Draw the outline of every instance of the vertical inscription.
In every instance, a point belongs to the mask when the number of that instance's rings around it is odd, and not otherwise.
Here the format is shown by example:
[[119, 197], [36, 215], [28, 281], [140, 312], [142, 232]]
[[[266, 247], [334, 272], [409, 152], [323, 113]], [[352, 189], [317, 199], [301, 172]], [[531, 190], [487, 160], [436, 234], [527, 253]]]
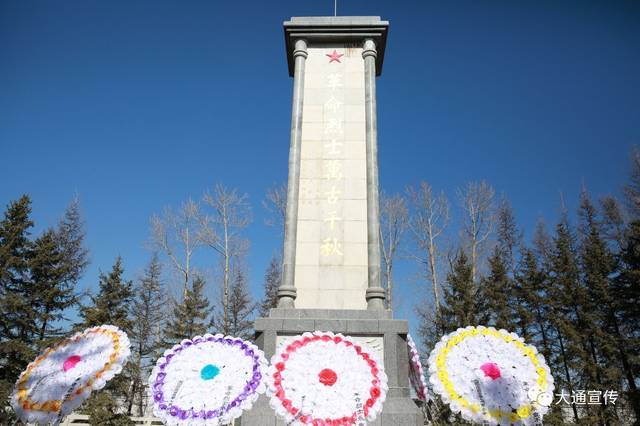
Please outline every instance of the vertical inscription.
[[343, 256], [342, 238], [337, 235], [337, 224], [342, 222], [342, 218], [338, 213], [337, 205], [342, 199], [342, 192], [344, 177], [343, 163], [339, 158], [343, 155], [344, 121], [344, 103], [337, 95], [344, 86], [344, 74], [340, 58], [344, 55], [334, 49], [333, 53], [327, 54], [330, 64], [336, 63], [334, 70], [327, 75], [324, 84], [327, 94], [327, 98], [323, 106], [324, 110], [324, 136], [326, 141], [323, 145], [322, 161], [324, 190], [323, 195], [324, 204], [328, 207], [322, 219], [323, 223], [327, 225], [328, 233], [324, 235], [319, 248], [321, 257], [334, 257]]

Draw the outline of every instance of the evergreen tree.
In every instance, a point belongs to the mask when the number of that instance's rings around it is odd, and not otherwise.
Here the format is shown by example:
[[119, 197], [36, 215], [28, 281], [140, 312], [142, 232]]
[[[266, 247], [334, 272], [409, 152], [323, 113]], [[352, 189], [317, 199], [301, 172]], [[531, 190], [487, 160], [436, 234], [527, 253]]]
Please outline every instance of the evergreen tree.
[[38, 334], [37, 338], [42, 347], [46, 346], [49, 338], [59, 336], [62, 330], [53, 326], [55, 322], [64, 318], [63, 312], [78, 301], [73, 287], [65, 282], [65, 272], [63, 264], [65, 254], [60, 250], [54, 230], [48, 229], [34, 243], [30, 261], [31, 289], [30, 297], [32, 305], [36, 312], [38, 327]]
[[488, 261], [489, 267], [489, 274], [481, 279], [480, 286], [481, 296], [485, 309], [485, 316], [489, 325], [509, 330], [513, 330], [518, 322], [515, 317], [517, 303], [514, 282], [514, 278], [516, 266], [516, 256], [517, 246], [521, 241], [521, 236], [518, 230], [512, 210], [507, 201], [503, 200], [498, 210], [497, 219], [497, 243]]
[[[590, 362], [590, 358], [586, 354], [586, 345], [580, 329], [582, 318], [580, 307], [585, 297], [579, 282], [579, 274], [576, 256], [574, 239], [565, 213], [562, 219], [558, 224], [549, 261], [550, 267], [550, 284], [547, 295], [547, 302], [550, 307], [554, 334], [552, 339], [555, 344], [554, 353], [556, 358], [552, 361], [562, 366], [562, 374], [558, 377], [559, 389], [566, 388], [570, 393], [575, 390], [578, 383], [585, 385], [584, 378], [582, 382], [579, 382], [578, 374], [582, 375], [585, 361]], [[578, 421], [579, 417], [576, 406], [572, 405], [574, 420]]]
[[59, 250], [62, 254], [61, 267], [63, 273], [62, 282], [67, 286], [73, 286], [79, 281], [83, 274], [88, 263], [88, 251], [84, 246], [84, 241], [85, 235], [83, 222], [81, 217], [79, 200], [76, 197], [67, 208], [55, 231], [55, 237], [59, 246]]
[[[117, 326], [128, 334], [131, 333], [133, 324], [129, 311], [133, 298], [133, 286], [131, 281], [125, 281], [122, 276], [124, 271], [121, 258], [118, 256], [109, 274], [100, 274], [99, 285], [99, 293], [95, 296], [91, 297], [92, 305], [81, 307], [80, 314], [82, 321], [79, 327], [84, 328], [106, 324]], [[90, 417], [90, 423], [111, 426], [133, 425], [133, 423], [122, 408], [124, 402], [130, 401], [130, 385], [132, 378], [131, 371], [126, 366], [124, 371], [109, 381], [102, 391], [94, 394], [85, 402], [84, 406]]]
[[167, 324], [164, 338], [167, 346], [178, 343], [183, 339], [189, 339], [197, 335], [202, 335], [207, 333], [212, 324], [210, 317], [211, 311], [209, 301], [203, 294], [205, 282], [202, 277], [196, 276], [192, 283], [190, 288], [186, 288], [184, 292], [183, 299], [180, 303], [174, 302], [173, 312], [171, 318]]
[[88, 306], [81, 307], [80, 314], [82, 321], [80, 325], [84, 328], [106, 324], [114, 325], [126, 332], [130, 334], [132, 327], [132, 322], [129, 309], [134, 296], [133, 289], [133, 283], [130, 281], [125, 281], [122, 276], [124, 271], [122, 264], [122, 260], [119, 256], [108, 274], [101, 273], [99, 280], [99, 291], [97, 295], [91, 298], [92, 304]]
[[[586, 191], [581, 192], [580, 211], [582, 240], [580, 254], [580, 262], [583, 285], [587, 298], [584, 308], [584, 320], [589, 326], [589, 348], [594, 370], [592, 374], [596, 379], [597, 389], [604, 391], [620, 387], [622, 375], [621, 365], [615, 363], [616, 358], [620, 361], [618, 344], [625, 342], [619, 331], [617, 314], [611, 290], [611, 278], [616, 268], [615, 260], [603, 236], [602, 224], [597, 217], [597, 212]], [[616, 414], [613, 408], [602, 405], [598, 416], [601, 422], [609, 423], [616, 420]]]
[[625, 219], [625, 215], [617, 199], [612, 196], [606, 196], [599, 200], [600, 202], [603, 218], [602, 224], [604, 237], [615, 252], [618, 253], [624, 243], [626, 222]]
[[618, 371], [609, 360], [616, 359], [613, 351], [615, 344], [612, 338], [615, 332], [614, 325], [616, 314], [611, 292], [611, 283], [610, 278], [615, 270], [615, 261], [603, 237], [602, 226], [596, 216], [597, 212], [587, 193], [583, 191], [580, 197], [580, 209], [582, 242], [580, 253], [580, 263], [583, 285], [587, 298], [584, 308], [586, 319], [590, 326], [590, 341], [592, 356], [596, 370], [595, 375], [598, 379], [598, 385], [602, 388], [610, 388], [619, 384], [619, 378]]
[[626, 200], [627, 208], [631, 214], [634, 220], [640, 218], [640, 151], [634, 149], [631, 154], [631, 170], [628, 183], [624, 187], [624, 191]]
[[89, 422], [91, 425], [110, 426], [134, 426], [135, 424], [127, 414], [122, 412], [122, 404], [123, 398], [115, 396], [113, 390], [115, 382], [118, 382], [120, 388], [127, 383], [121, 383], [125, 375], [121, 374], [110, 381], [104, 389], [99, 392], [94, 392], [82, 406], [89, 415]]
[[612, 318], [616, 332], [617, 346], [622, 365], [628, 391], [628, 398], [634, 410], [636, 419], [640, 419], [640, 391], [637, 384], [640, 373], [640, 331], [638, 325], [640, 321], [640, 220], [634, 220], [627, 227], [625, 240], [620, 255], [621, 264], [619, 273], [615, 278], [612, 284], [612, 291], [614, 303], [617, 308], [617, 315]]
[[489, 275], [481, 280], [480, 286], [481, 298], [484, 302], [485, 310], [484, 314], [488, 318], [487, 324], [492, 325], [499, 329], [503, 329], [512, 330], [514, 324], [511, 303], [514, 295], [512, 281], [508, 274], [505, 256], [500, 247], [496, 247], [492, 255], [489, 259]]
[[[640, 220], [629, 223], [627, 231], [627, 236], [620, 256], [622, 264], [620, 274], [615, 280], [614, 294], [616, 299], [620, 305], [622, 322], [627, 324], [636, 325], [640, 323]], [[638, 335], [637, 330], [633, 335]]]
[[[19, 374], [33, 358], [34, 353], [32, 344], [38, 331], [36, 320], [36, 312], [30, 302], [30, 294], [29, 264], [32, 251], [32, 244], [29, 239], [30, 228], [34, 225], [30, 218], [31, 208], [31, 199], [26, 195], [10, 203], [0, 224], [0, 401], [6, 401]], [[11, 423], [5, 410], [0, 410], [0, 424]]]
[[619, 244], [618, 263], [618, 273], [614, 278], [611, 285], [612, 296], [617, 314], [614, 318], [619, 352], [626, 384], [628, 399], [631, 403], [635, 414], [636, 424], [640, 424], [640, 389], [638, 389], [638, 379], [640, 375], [640, 318], [640, 152], [635, 148], [631, 155], [632, 165], [628, 184], [624, 188], [629, 222], [620, 233], [621, 214], [616, 214], [616, 209], [608, 208], [605, 212], [608, 219], [616, 225]]
[[441, 314], [437, 321], [440, 325], [439, 327], [443, 332], [443, 334], [454, 331], [458, 328], [470, 325], [475, 325], [478, 319], [486, 319], [480, 316], [481, 307], [476, 286], [473, 282], [471, 265], [465, 253], [461, 249], [451, 265], [451, 271], [447, 274], [446, 286], [444, 290], [444, 305], [441, 310]]
[[264, 286], [265, 296], [259, 307], [259, 315], [263, 317], [268, 315], [271, 308], [276, 308], [278, 300], [277, 293], [282, 278], [281, 261], [278, 256], [274, 255], [272, 258], [265, 275], [264, 282]]
[[502, 202], [498, 210], [497, 219], [497, 248], [501, 254], [502, 262], [505, 266], [506, 271], [513, 277], [515, 269], [517, 265], [516, 258], [517, 247], [522, 243], [522, 235], [517, 226], [514, 214], [511, 206], [505, 198]]
[[63, 331], [57, 324], [65, 318], [65, 311], [78, 303], [78, 295], [75, 289], [77, 282], [81, 277], [87, 264], [87, 251], [84, 247], [84, 233], [77, 199], [70, 204], [56, 229], [47, 229], [34, 243], [29, 263], [30, 271], [30, 293], [31, 305], [36, 311], [38, 330], [38, 346], [41, 348], [48, 345], [52, 339], [59, 337]]
[[514, 282], [515, 310], [514, 315], [517, 329], [526, 340], [533, 340], [546, 358], [550, 359], [551, 352], [549, 338], [549, 311], [546, 299], [546, 288], [548, 284], [548, 274], [539, 265], [533, 250], [527, 248], [523, 248], [522, 258], [516, 273], [516, 277]]
[[258, 304], [252, 302], [250, 294], [248, 293], [245, 276], [242, 271], [238, 271], [231, 289], [229, 301], [229, 315], [231, 328], [228, 334], [245, 339], [249, 339], [253, 338], [253, 323], [250, 319]]
[[132, 312], [133, 328], [130, 336], [132, 343], [132, 358], [129, 365], [133, 377], [127, 413], [131, 414], [133, 405], [137, 405], [138, 415], [143, 415], [146, 404], [146, 380], [150, 372], [153, 361], [159, 354], [162, 347], [160, 332], [164, 316], [165, 296], [162, 285], [161, 278], [162, 269], [157, 254], [154, 253], [145, 271], [144, 275], [138, 282], [135, 289], [135, 296], [132, 306]]
[[[418, 313], [421, 317], [420, 333], [427, 348], [432, 348], [441, 336], [467, 326], [486, 322], [488, 316], [482, 313], [484, 306], [480, 301], [481, 297], [478, 287], [473, 281], [473, 270], [471, 262], [463, 250], [459, 250], [456, 256], [450, 264], [450, 269], [443, 287], [443, 303], [439, 312], [435, 312], [435, 320], [429, 311], [418, 308]], [[435, 401], [427, 407], [434, 424], [444, 424], [467, 425], [470, 424], [463, 420], [459, 414], [453, 414], [447, 404], [444, 404], [438, 396]]]

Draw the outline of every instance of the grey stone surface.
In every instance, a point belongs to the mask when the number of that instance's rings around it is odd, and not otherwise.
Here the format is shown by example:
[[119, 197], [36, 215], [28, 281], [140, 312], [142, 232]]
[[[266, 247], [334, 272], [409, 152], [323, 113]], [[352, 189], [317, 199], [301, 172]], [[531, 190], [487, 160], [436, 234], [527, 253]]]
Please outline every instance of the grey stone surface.
[[387, 32], [389, 25], [388, 21], [383, 21], [377, 16], [344, 16], [330, 17], [294, 17], [283, 23], [284, 29], [289, 71], [289, 76], [294, 76], [295, 62], [293, 56], [295, 41], [300, 38], [304, 39], [309, 43], [328, 43], [332, 42], [341, 43], [347, 42], [360, 44], [368, 37], [376, 43], [378, 54], [376, 60], [376, 75], [381, 75], [386, 45]]
[[[275, 351], [277, 336], [287, 336], [299, 334], [305, 331], [324, 330], [342, 333], [355, 336], [382, 336], [384, 344], [384, 365], [388, 380], [389, 389], [382, 413], [371, 425], [385, 426], [408, 425], [423, 425], [422, 413], [417, 405], [410, 398], [410, 385], [408, 375], [409, 363], [406, 339], [407, 321], [381, 318], [366, 319], [356, 318], [345, 318], [345, 316], [354, 316], [353, 311], [325, 310], [305, 310], [305, 318], [300, 318], [301, 313], [294, 310], [273, 309], [270, 314], [287, 318], [260, 318], [256, 320], [256, 344], [263, 349], [268, 359], [272, 357]], [[263, 395], [250, 411], [241, 417], [240, 424], [244, 426], [280, 426], [286, 424], [280, 419], [276, 419], [276, 415], [269, 405], [267, 397]], [[309, 318], [314, 313], [321, 318]], [[331, 314], [332, 318], [326, 318], [327, 314]]]
[[339, 317], [341, 319], [392, 319], [392, 312], [388, 310], [379, 311], [361, 310], [347, 310], [325, 309], [284, 309], [276, 308], [270, 310], [269, 318], [287, 318], [291, 319], [298, 318], [329, 319], [334, 319]]
[[372, 333], [378, 334], [379, 330], [378, 324], [378, 320], [350, 320], [347, 324], [347, 333], [349, 334], [360, 333], [358, 334], [365, 333], [367, 334]]
[[265, 330], [269, 329], [274, 330], [278, 330], [283, 328], [283, 318], [257, 318], [254, 323], [254, 328], [257, 330]]
[[261, 333], [259, 337], [256, 341], [260, 341], [260, 338], [262, 338], [262, 345], [258, 344], [259, 347], [263, 350], [268, 361], [272, 358], [275, 353], [277, 342], [277, 332], [273, 330], [268, 330]]
[[252, 426], [276, 426], [277, 418], [273, 410], [269, 404], [269, 398], [264, 394], [259, 397], [259, 398], [250, 411], [245, 412], [239, 420], [239, 424], [243, 426], [249, 425]]
[[327, 331], [338, 330], [346, 330], [347, 326], [347, 320], [327, 319], [317, 319], [313, 321], [315, 330]]
[[295, 272], [299, 190], [299, 186], [301, 151], [301, 143], [303, 116], [305, 63], [307, 56], [306, 51], [307, 47], [306, 40], [299, 39], [294, 42], [294, 49], [291, 54], [294, 62], [294, 81], [290, 135], [289, 166], [285, 220], [282, 281], [278, 291], [278, 306], [285, 308], [293, 308], [296, 295], [296, 290], [294, 282]]
[[383, 411], [380, 417], [381, 425], [387, 426], [424, 426], [424, 417], [418, 406], [408, 397], [395, 398], [391, 397], [385, 401]]
[[388, 333], [404, 334], [408, 333], [408, 324], [406, 320], [389, 319], [390, 311], [381, 312], [365, 310], [360, 311], [354, 310], [328, 310], [312, 309], [306, 310], [272, 309], [269, 318], [257, 318], [253, 326], [257, 332], [270, 331], [281, 333], [295, 334], [299, 332], [319, 330], [324, 331], [330, 331], [355, 335], [368, 334], [384, 335]]
[[377, 53], [375, 41], [371, 38], [366, 38], [363, 44], [363, 49], [365, 84], [365, 114], [366, 150], [367, 225], [368, 247], [368, 288], [366, 293], [367, 305], [368, 310], [384, 310], [384, 303], [385, 293], [381, 286], [380, 222], [379, 201], [378, 165], [377, 144], [377, 121], [376, 98], [376, 61]]
[[379, 25], [384, 22], [388, 25], [388, 21], [381, 21], [381, 16], [315, 16], [313, 17], [292, 17], [289, 22], [284, 23], [285, 26], [292, 24], [299, 25], [318, 26], [333, 25], [337, 24], [353, 26], [372, 26]]
[[[387, 373], [389, 390], [390, 396], [397, 392], [401, 385], [401, 382], [399, 378], [399, 372], [398, 359], [404, 355], [398, 353], [399, 344], [397, 335], [393, 333], [388, 333], [384, 335], [384, 348], [385, 370]], [[408, 351], [403, 351], [407, 353], [408, 358]]]
[[405, 320], [379, 320], [379, 331], [383, 333], [392, 332], [400, 333], [404, 333], [404, 334], [408, 333], [408, 322]]
[[283, 319], [283, 331], [288, 332], [302, 332], [314, 329], [315, 325], [315, 319]]

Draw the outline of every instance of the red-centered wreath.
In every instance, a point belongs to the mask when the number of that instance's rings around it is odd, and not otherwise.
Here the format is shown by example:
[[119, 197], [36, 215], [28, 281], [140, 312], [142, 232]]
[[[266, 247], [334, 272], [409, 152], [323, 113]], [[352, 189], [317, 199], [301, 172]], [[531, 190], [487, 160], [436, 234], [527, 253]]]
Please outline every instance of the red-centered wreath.
[[338, 426], [362, 424], [374, 420], [381, 410], [388, 389], [386, 376], [383, 365], [369, 349], [353, 341], [350, 337], [328, 332], [317, 331], [294, 337], [282, 343], [272, 359], [267, 378], [271, 407], [291, 425]]

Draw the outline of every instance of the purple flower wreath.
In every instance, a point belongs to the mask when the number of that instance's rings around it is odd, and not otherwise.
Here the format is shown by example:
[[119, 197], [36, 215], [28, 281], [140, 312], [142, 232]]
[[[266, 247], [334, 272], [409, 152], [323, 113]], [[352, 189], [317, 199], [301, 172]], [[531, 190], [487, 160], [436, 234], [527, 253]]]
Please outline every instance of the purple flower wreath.
[[249, 409], [266, 388], [264, 383], [267, 367], [267, 362], [262, 351], [251, 343], [242, 339], [228, 336], [208, 334], [204, 336], [196, 336], [192, 340], [186, 339], [165, 352], [157, 362], [149, 379], [149, 396], [154, 408], [154, 415], [168, 425], [188, 424], [193, 425], [213, 425], [230, 422], [241, 415], [243, 411]]

